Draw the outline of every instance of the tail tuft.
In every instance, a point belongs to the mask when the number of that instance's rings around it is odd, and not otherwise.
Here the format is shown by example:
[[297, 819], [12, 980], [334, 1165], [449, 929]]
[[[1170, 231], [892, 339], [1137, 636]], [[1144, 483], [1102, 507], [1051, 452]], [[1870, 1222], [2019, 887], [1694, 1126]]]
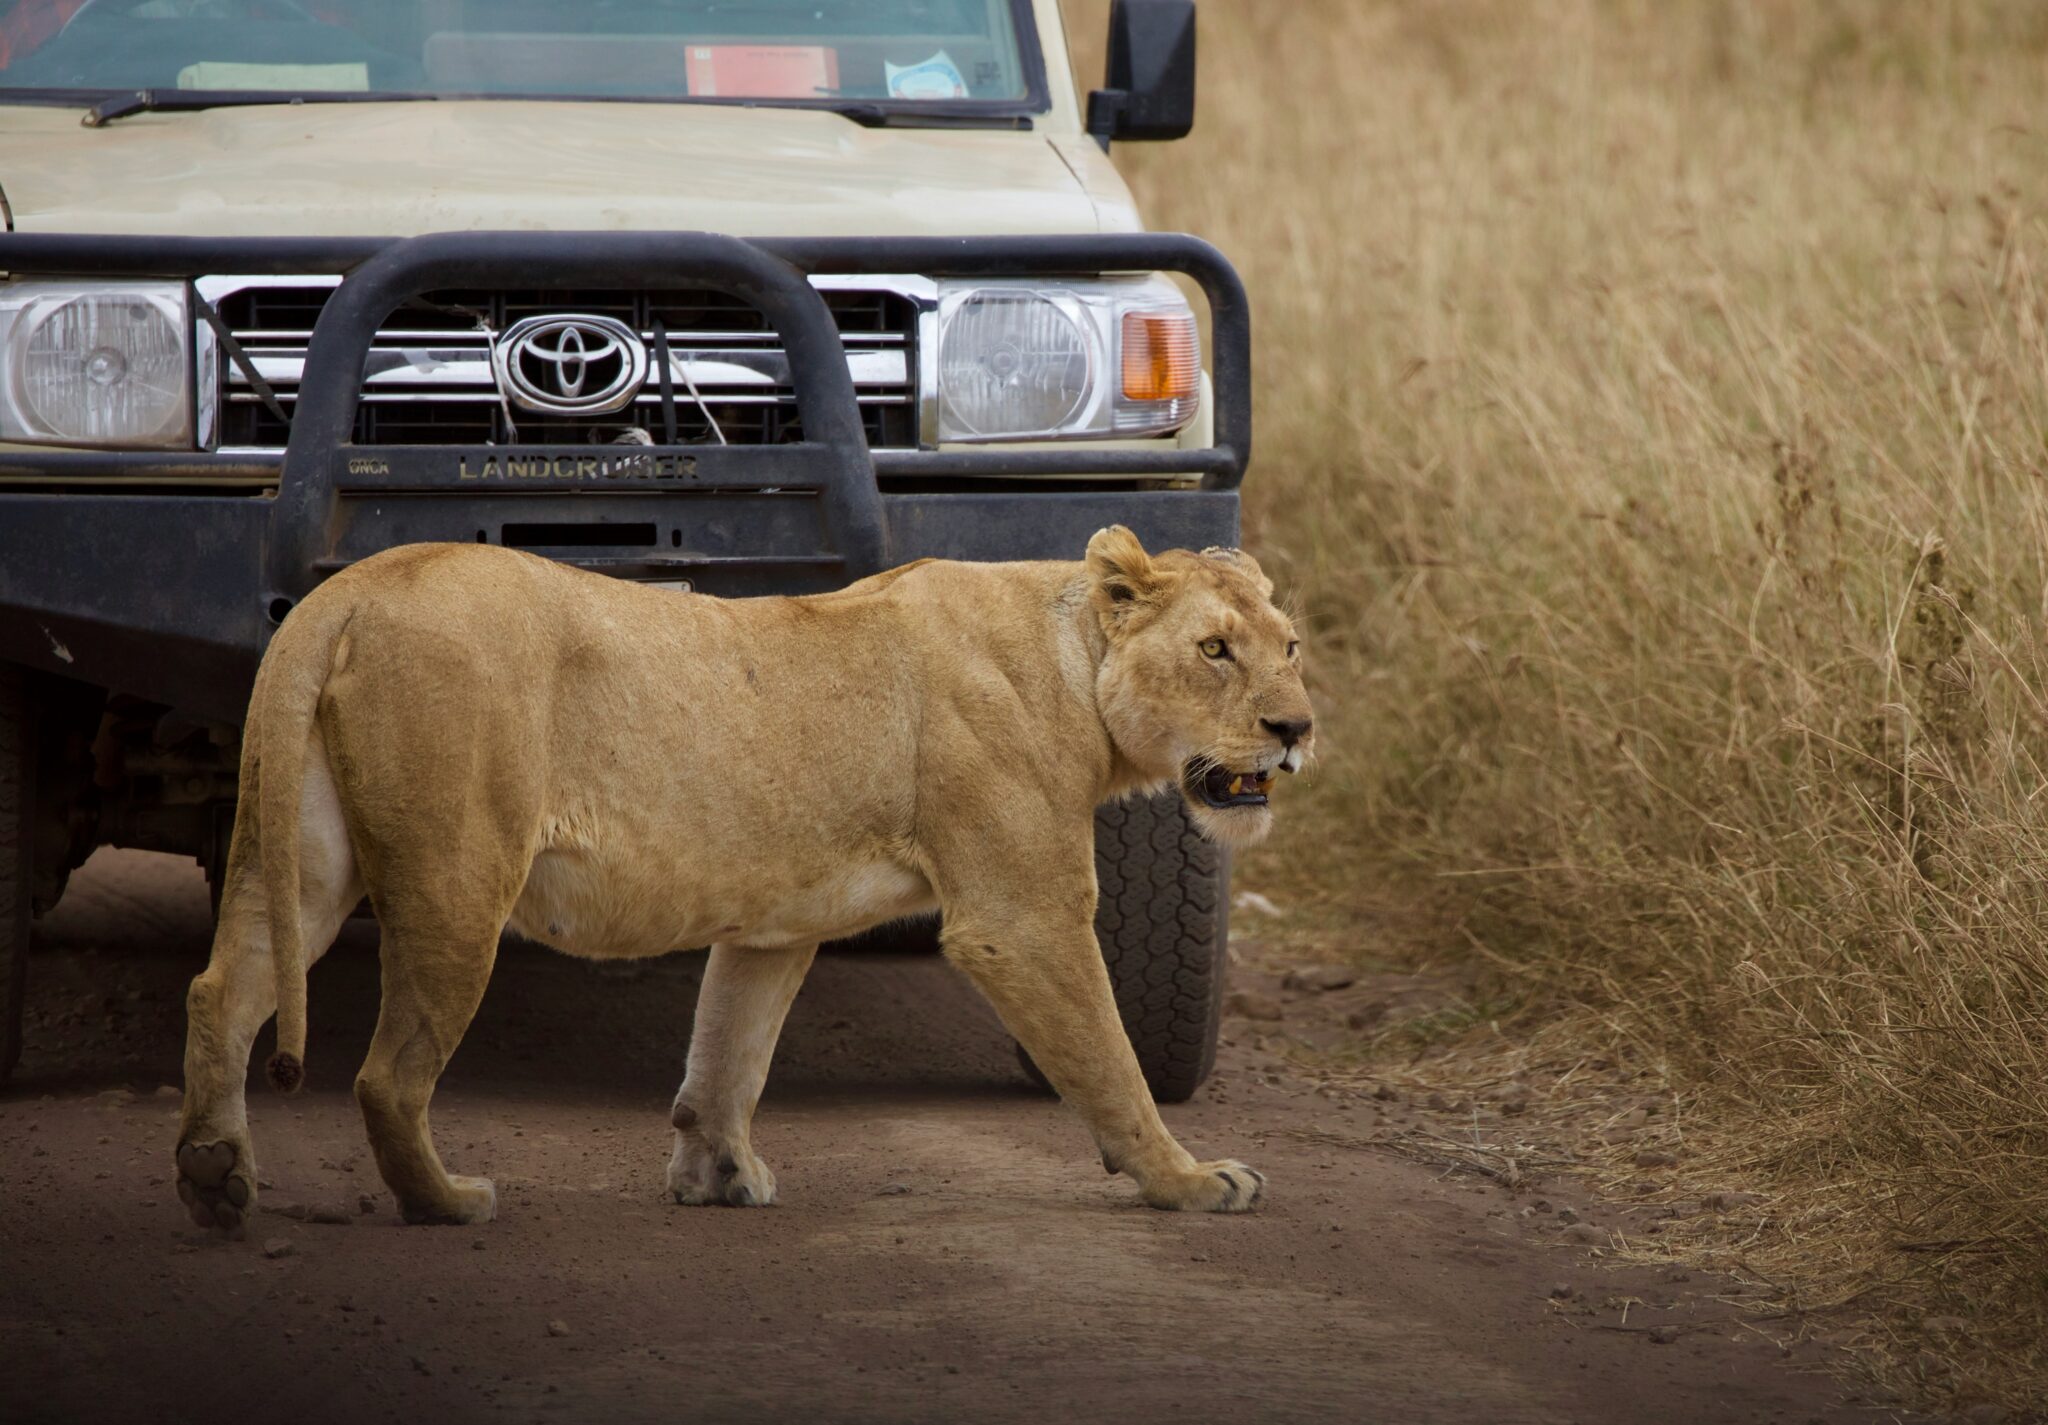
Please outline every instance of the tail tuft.
[[290, 1093], [297, 1091], [304, 1081], [304, 1068], [298, 1056], [289, 1052], [280, 1051], [269, 1058], [266, 1065], [267, 1076], [274, 1088], [281, 1092]]
[[346, 599], [302, 603], [288, 628], [281, 628], [260, 665], [246, 723], [238, 826], [254, 810], [258, 816], [256, 841], [264, 893], [276, 997], [276, 1052], [267, 1065], [269, 1080], [282, 1092], [295, 1091], [304, 1080], [307, 954], [300, 906], [303, 892], [300, 846], [306, 758], [313, 745], [322, 690], [338, 658], [346, 656], [346, 626], [353, 611]]

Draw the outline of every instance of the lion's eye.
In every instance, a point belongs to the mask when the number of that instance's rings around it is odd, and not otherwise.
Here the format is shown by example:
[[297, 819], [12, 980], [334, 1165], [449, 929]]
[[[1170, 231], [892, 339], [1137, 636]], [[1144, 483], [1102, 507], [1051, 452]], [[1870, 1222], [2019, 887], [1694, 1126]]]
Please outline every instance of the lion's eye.
[[1290, 641], [1287, 646], [1286, 653], [1288, 658], [1292, 659], [1297, 656], [1299, 648], [1299, 641]]
[[1230, 656], [1228, 647], [1224, 639], [1212, 637], [1203, 641], [1200, 646], [1201, 650], [1206, 657], [1213, 659], [1224, 659]]

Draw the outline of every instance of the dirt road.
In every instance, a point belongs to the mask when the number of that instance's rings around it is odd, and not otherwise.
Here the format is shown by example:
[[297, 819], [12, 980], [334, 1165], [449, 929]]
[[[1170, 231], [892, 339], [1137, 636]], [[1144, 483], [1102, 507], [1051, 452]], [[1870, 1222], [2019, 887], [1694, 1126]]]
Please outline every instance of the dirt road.
[[1554, 1184], [1517, 1196], [1348, 1145], [1386, 1105], [1332, 1100], [1227, 1048], [1214, 1093], [1167, 1116], [1197, 1153], [1241, 1155], [1269, 1175], [1269, 1204], [1253, 1217], [1196, 1217], [1146, 1211], [1124, 1179], [1104, 1177], [1079, 1126], [1026, 1086], [995, 1020], [941, 961], [895, 955], [823, 958], [792, 1014], [755, 1137], [785, 1204], [769, 1211], [681, 1208], [663, 1201], [667, 1106], [682, 1068], [700, 960], [684, 955], [619, 972], [512, 946], [433, 1107], [438, 1142], [452, 1169], [496, 1178], [501, 1218], [484, 1229], [403, 1229], [371, 1162], [348, 1088], [376, 1016], [375, 927], [356, 922], [312, 976], [309, 1090], [292, 1100], [250, 1089], [265, 1208], [242, 1243], [191, 1228], [170, 1186], [186, 982], [203, 962], [209, 935], [203, 886], [187, 864], [103, 851], [41, 931], [25, 1064], [0, 1107], [0, 1417], [12, 1421], [664, 1420], [1771, 1421], [1890, 1419], [1844, 1406], [1814, 1346], [1779, 1350], [1710, 1299], [1727, 1284], [1606, 1265], [1520, 1209], [1541, 1197], [1607, 1224], [1615, 1217]]

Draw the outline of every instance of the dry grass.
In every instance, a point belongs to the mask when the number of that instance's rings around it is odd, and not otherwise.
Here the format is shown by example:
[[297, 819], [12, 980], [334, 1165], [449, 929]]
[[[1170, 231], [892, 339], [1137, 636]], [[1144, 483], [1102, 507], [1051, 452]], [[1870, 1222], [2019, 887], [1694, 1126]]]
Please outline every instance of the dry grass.
[[[1313, 610], [1325, 769], [1280, 847], [1251, 865], [1256, 883], [1344, 911], [1398, 882], [1424, 889], [1458, 951], [1488, 963], [1546, 1041], [1592, 1042], [1677, 1088], [1688, 1108], [1679, 1176], [1765, 1191], [1774, 1225], [1742, 1250], [1799, 1300], [1854, 1300], [1915, 1361], [1924, 1315], [1967, 1317], [1962, 1368], [1912, 1367], [1949, 1399], [2048, 1400], [2048, 777], [2048, 119], [2048, 9], [2033, 0], [1414, 0], [1208, 0], [1202, 122], [1187, 144], [1119, 152], [1153, 224], [1207, 234], [1239, 260], [1260, 322], [1260, 451], [1248, 490], [1248, 542]], [[1094, 30], [1098, 6], [1070, 4], [1076, 28]]]

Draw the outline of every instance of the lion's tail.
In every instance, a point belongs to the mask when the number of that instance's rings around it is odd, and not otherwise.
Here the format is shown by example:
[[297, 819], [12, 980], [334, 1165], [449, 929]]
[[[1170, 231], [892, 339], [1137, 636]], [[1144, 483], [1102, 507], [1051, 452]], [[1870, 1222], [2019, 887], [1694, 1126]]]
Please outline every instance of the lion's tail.
[[275, 636], [259, 670], [253, 695], [250, 733], [255, 765], [260, 854], [276, 994], [276, 1051], [265, 1066], [274, 1088], [291, 1093], [303, 1083], [306, 1030], [306, 954], [301, 916], [300, 842], [305, 761], [321, 695], [352, 608], [347, 600], [314, 600], [299, 608]]

